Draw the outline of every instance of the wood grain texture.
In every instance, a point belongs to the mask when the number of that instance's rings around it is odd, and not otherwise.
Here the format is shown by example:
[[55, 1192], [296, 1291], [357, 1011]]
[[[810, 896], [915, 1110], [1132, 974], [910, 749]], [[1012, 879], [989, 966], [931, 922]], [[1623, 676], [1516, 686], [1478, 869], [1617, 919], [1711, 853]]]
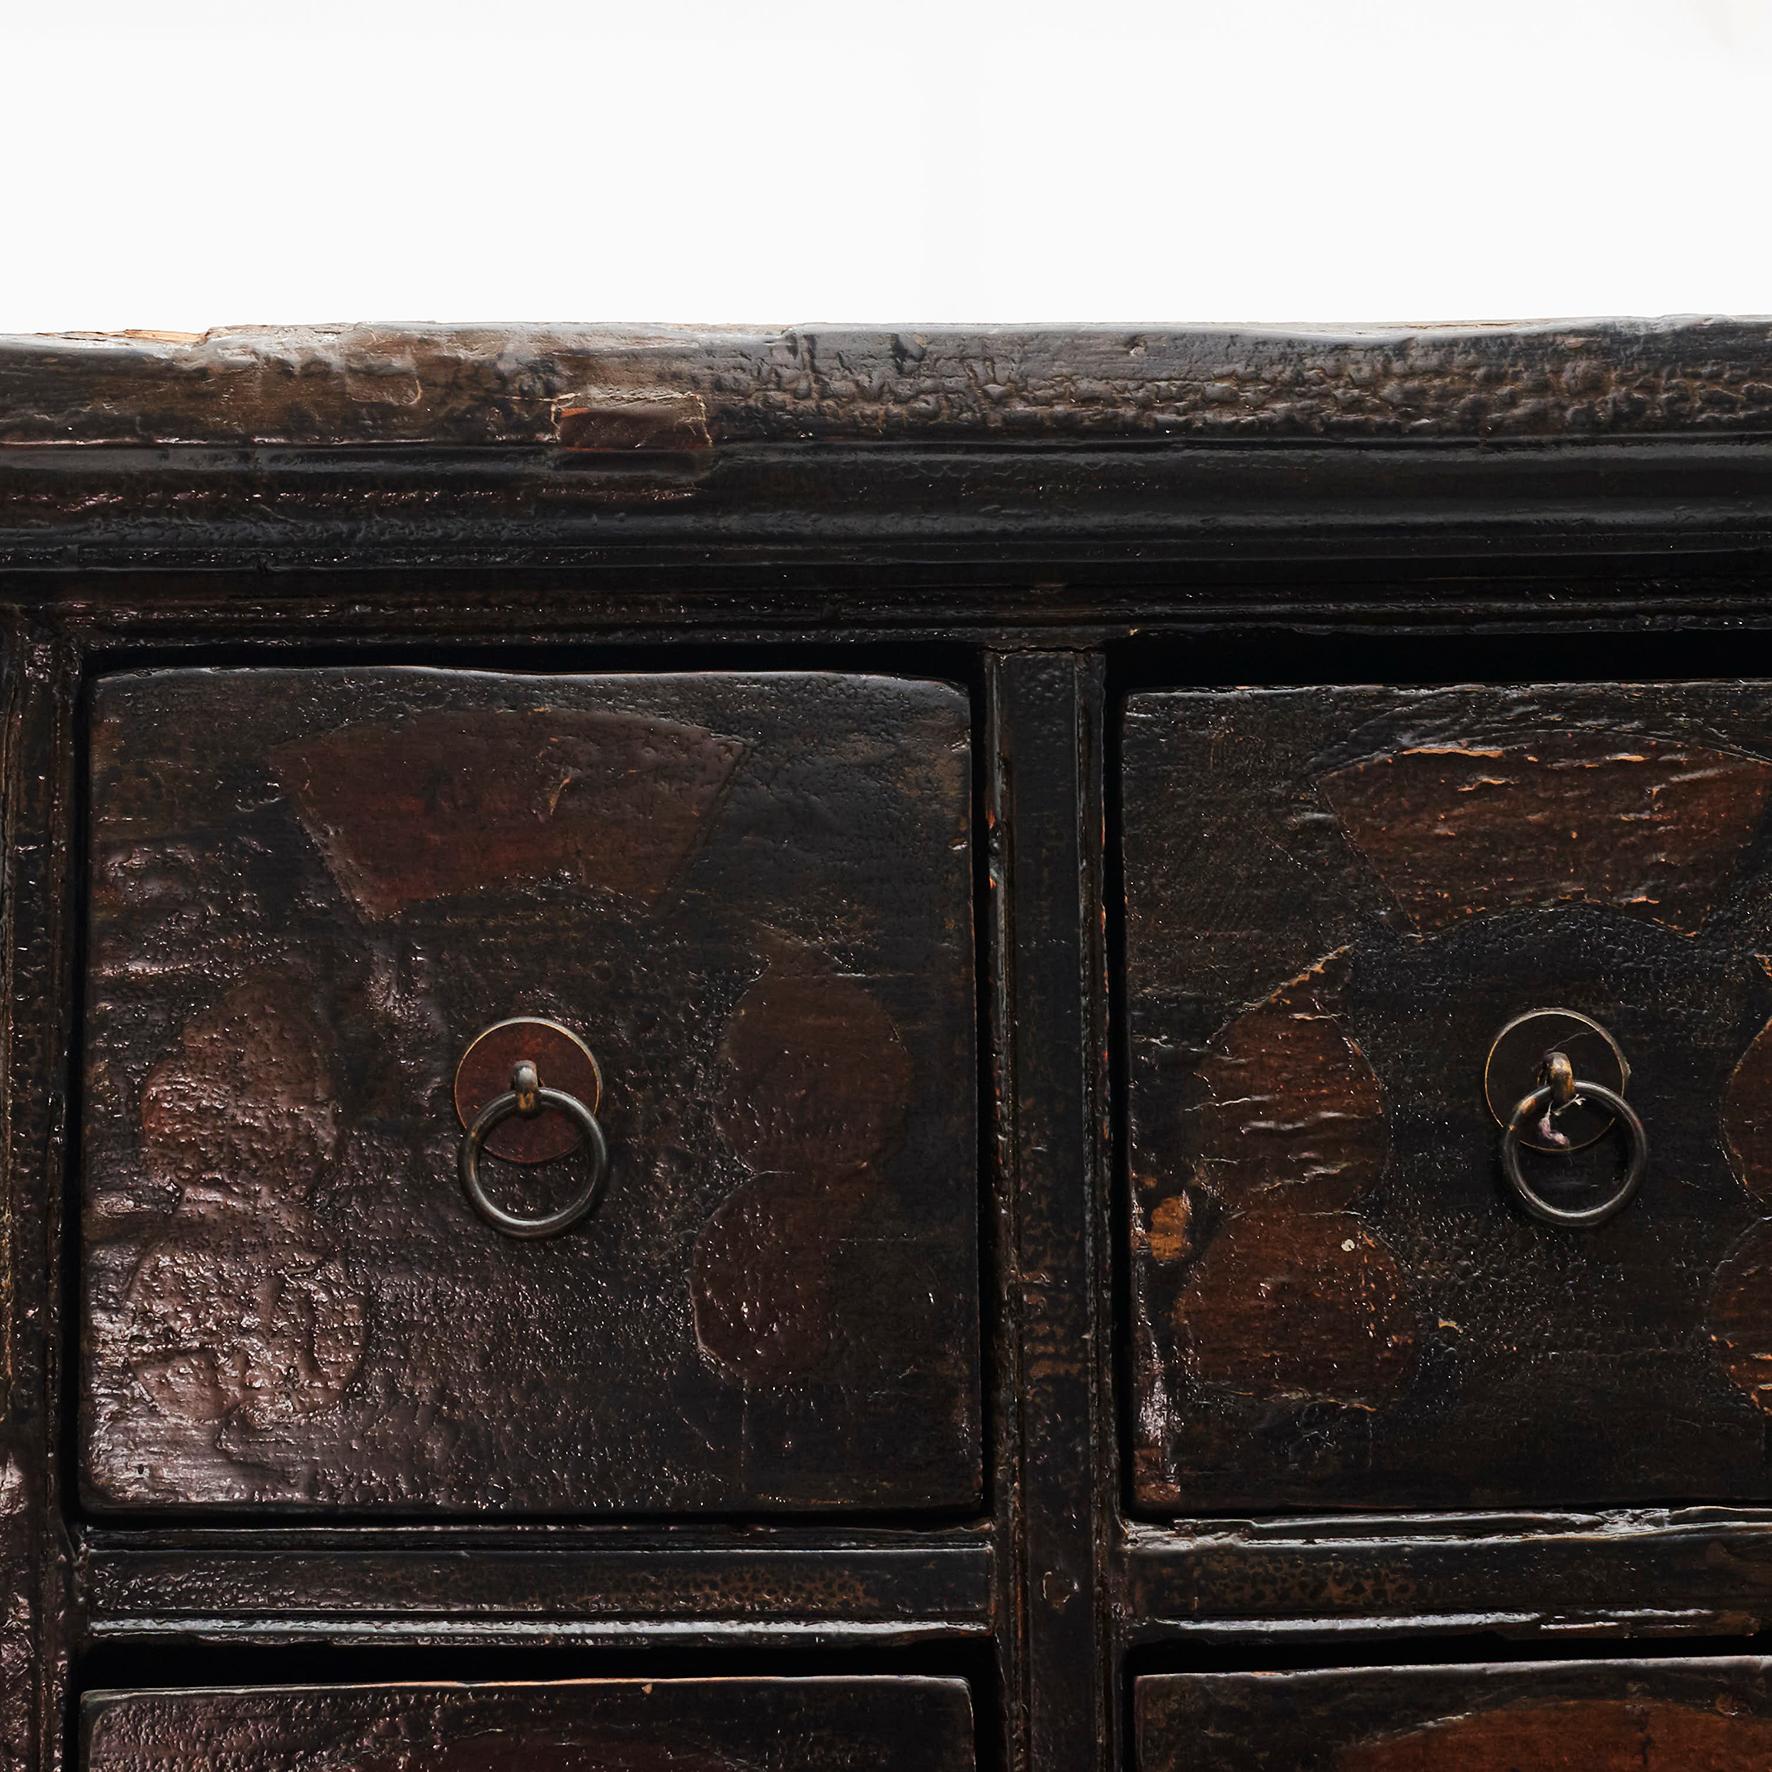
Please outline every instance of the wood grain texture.
[[[1772, 890], [1764, 815], [1772, 742], [1772, 696], [1739, 684], [1427, 691], [1325, 690], [1144, 693], [1129, 701], [1124, 738], [1132, 1208], [1134, 1491], [1141, 1507], [1188, 1513], [1307, 1507], [1544, 1507], [1772, 1497], [1756, 1373], [1772, 1355], [1772, 1321], [1758, 1305], [1759, 1264], [1730, 1253], [1762, 1213], [1723, 1150], [1724, 1106], [1745, 1127], [1741, 1059], [1765, 1021]], [[1506, 1193], [1480, 1084], [1489, 1041], [1514, 1014], [1547, 1004], [1583, 1009], [1615, 1031], [1633, 1065], [1631, 1095], [1648, 1125], [1653, 1159], [1640, 1199], [1600, 1232], [1570, 1233], [1529, 1222]], [[1610, 1139], [1542, 1175], [1573, 1198], [1604, 1185], [1622, 1158]]]
[[[975, 1028], [971, 927], [969, 709], [963, 693], [918, 680], [810, 675], [573, 678], [347, 669], [147, 672], [100, 683], [92, 723], [90, 989], [87, 1025], [84, 1475], [101, 1507], [329, 1506], [528, 1513], [947, 1509], [974, 1505], [981, 1485]], [[601, 1206], [577, 1231], [540, 1245], [511, 1242], [476, 1218], [457, 1186], [453, 1067], [480, 1029], [513, 1014], [547, 1015], [583, 1034], [602, 1064], [612, 1175]], [[533, 1214], [578, 1184], [573, 1161], [488, 1173], [497, 1197]]]
[[1395, 437], [1430, 439], [1757, 432], [1772, 429], [1772, 322], [1694, 319], [1291, 331], [1255, 327], [918, 330], [389, 327], [233, 328], [189, 338], [134, 335], [0, 338], [0, 443], [541, 444], [620, 455], [759, 441]]
[[496, 1772], [520, 1764], [541, 1772], [901, 1772], [968, 1772], [975, 1766], [969, 1694], [960, 1680], [871, 1678], [582, 1681], [557, 1684], [302, 1688], [90, 1694], [82, 1707], [83, 1772], [218, 1772], [299, 1765], [313, 1772], [394, 1772], [422, 1765], [429, 1772]]
[[1136, 1682], [1138, 1772], [1575, 1772], [1760, 1772], [1772, 1759], [1772, 1663], [1745, 1658], [1384, 1668], [1301, 1673], [1151, 1676]]

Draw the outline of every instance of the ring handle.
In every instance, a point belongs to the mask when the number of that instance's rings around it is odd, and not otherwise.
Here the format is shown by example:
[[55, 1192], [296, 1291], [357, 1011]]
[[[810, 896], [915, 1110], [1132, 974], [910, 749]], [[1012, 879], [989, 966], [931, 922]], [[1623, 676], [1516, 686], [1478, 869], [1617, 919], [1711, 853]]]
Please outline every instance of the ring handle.
[[[460, 1145], [459, 1174], [469, 1201], [484, 1220], [504, 1235], [521, 1240], [538, 1240], [558, 1235], [587, 1216], [598, 1200], [608, 1172], [608, 1147], [596, 1116], [582, 1100], [567, 1092], [540, 1085], [534, 1064], [523, 1060], [513, 1070], [512, 1089], [488, 1102], [468, 1128]], [[571, 1201], [553, 1213], [531, 1219], [506, 1212], [487, 1196], [479, 1174], [479, 1158], [485, 1139], [496, 1126], [514, 1114], [534, 1115], [547, 1107], [563, 1113], [576, 1123], [589, 1150], [591, 1173], [584, 1187]]]
[[[1606, 1222], [1624, 1208], [1638, 1191], [1646, 1166], [1648, 1150], [1646, 1132], [1638, 1115], [1619, 1093], [1605, 1086], [1575, 1079], [1552, 1068], [1550, 1079], [1520, 1100], [1509, 1119], [1502, 1140], [1502, 1160], [1507, 1179], [1528, 1211], [1542, 1222], [1566, 1228], [1593, 1228]], [[1614, 1115], [1628, 1142], [1628, 1158], [1623, 1179], [1613, 1194], [1586, 1208], [1567, 1208], [1553, 1204], [1536, 1191], [1524, 1176], [1520, 1156], [1522, 1130], [1537, 1116], [1570, 1103], [1578, 1097], [1598, 1103]]]

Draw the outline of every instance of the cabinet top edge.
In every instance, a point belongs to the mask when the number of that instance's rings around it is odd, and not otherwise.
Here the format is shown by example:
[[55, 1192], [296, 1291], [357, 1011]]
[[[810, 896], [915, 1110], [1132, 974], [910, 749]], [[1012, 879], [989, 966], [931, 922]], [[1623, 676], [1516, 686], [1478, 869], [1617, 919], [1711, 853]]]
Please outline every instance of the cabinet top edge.
[[1301, 326], [653, 327], [622, 325], [347, 325], [221, 328], [197, 336], [141, 333], [0, 336], [0, 446], [136, 445], [176, 447], [535, 446], [601, 455], [691, 455], [724, 445], [858, 443], [1022, 445], [1119, 442], [1547, 441], [1772, 433], [1772, 318], [1702, 316], [1490, 324]]

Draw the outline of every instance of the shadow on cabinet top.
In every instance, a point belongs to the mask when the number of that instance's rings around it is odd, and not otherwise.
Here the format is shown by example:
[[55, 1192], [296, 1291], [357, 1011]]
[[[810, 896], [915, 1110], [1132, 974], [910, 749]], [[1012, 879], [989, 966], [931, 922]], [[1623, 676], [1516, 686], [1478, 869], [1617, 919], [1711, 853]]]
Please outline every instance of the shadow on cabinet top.
[[687, 455], [725, 444], [912, 443], [926, 445], [1381, 440], [1500, 442], [1772, 433], [1772, 318], [1689, 318], [1373, 327], [823, 328], [399, 325], [225, 328], [198, 335], [132, 334], [0, 337], [0, 445], [343, 446], [363, 445], [544, 446], [552, 450]]

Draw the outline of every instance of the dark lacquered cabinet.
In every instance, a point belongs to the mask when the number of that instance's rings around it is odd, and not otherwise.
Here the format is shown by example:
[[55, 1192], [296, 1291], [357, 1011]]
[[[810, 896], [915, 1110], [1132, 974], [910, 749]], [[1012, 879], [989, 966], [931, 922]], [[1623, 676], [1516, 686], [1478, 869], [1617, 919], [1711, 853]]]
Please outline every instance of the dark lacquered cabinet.
[[288, 1768], [708, 1772], [1519, 1772], [1772, 1765], [1765, 1632], [1772, 1568], [1772, 325], [1687, 321], [1334, 332], [362, 328], [0, 342], [0, 950], [6, 967], [0, 1213], [0, 1772], [288, 1772]]

